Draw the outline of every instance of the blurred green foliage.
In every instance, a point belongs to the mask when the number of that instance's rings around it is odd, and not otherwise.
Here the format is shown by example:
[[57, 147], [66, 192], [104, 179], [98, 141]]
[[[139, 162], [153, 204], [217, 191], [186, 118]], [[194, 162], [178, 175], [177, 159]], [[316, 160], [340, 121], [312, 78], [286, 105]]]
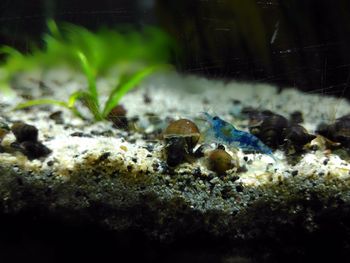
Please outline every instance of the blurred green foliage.
[[152, 64], [169, 62], [170, 56], [170, 47], [174, 47], [173, 42], [168, 35], [156, 28], [150, 27], [144, 28], [142, 33], [138, 32], [127, 26], [120, 27], [118, 30], [102, 29], [98, 32], [94, 33], [82, 27], [65, 23], [59, 29], [53, 20], [48, 22], [49, 33], [45, 34], [43, 38], [45, 45], [44, 49], [35, 48], [28, 54], [23, 54], [9, 46], [1, 47], [0, 51], [6, 56], [5, 62], [1, 67], [1, 78], [5, 75], [9, 77], [20, 71], [39, 67], [56, 66], [61, 63], [69, 65], [76, 68], [81, 66], [80, 59], [77, 55], [78, 51], [85, 54], [87, 61], [92, 67], [96, 76], [106, 73], [113, 66], [125, 63], [134, 63]]
[[[94, 117], [96, 121], [105, 119], [111, 110], [116, 106], [123, 95], [133, 88], [146, 77], [158, 70], [168, 68], [167, 62], [169, 61], [174, 44], [170, 37], [158, 29], [149, 27], [140, 32], [133, 30], [129, 27], [124, 26], [118, 30], [103, 29], [94, 34], [85, 28], [70, 24], [64, 24], [59, 28], [51, 19], [48, 23], [49, 33], [44, 36], [46, 47], [42, 50], [35, 47], [30, 54], [23, 54], [12, 48], [7, 46], [1, 48], [1, 52], [7, 56], [5, 62], [0, 68], [0, 90], [8, 89], [10, 80], [19, 72], [36, 68], [56, 67], [63, 64], [79, 70], [86, 76], [88, 85], [86, 90], [81, 90], [72, 94], [68, 102], [45, 99], [32, 100], [18, 105], [17, 109], [44, 104], [55, 104], [69, 108], [77, 115], [82, 117], [75, 105], [76, 100], [83, 100]], [[113, 69], [117, 69], [116, 84], [111, 90], [107, 101], [102, 109], [99, 103], [99, 95], [96, 83], [97, 77], [107, 74]]]

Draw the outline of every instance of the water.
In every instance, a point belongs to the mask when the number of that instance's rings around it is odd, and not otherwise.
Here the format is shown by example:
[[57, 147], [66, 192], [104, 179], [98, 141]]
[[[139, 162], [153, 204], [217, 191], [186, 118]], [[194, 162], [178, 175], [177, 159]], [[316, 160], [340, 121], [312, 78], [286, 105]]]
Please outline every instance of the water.
[[[350, 112], [349, 101], [349, 5], [345, 0], [329, 1], [228, 1], [118, 1], [104, 0], [94, 3], [79, 1], [5, 1], [0, 2], [0, 44], [11, 46], [1, 58], [0, 84], [0, 209], [3, 236], [0, 240], [0, 254], [17, 261], [30, 258], [42, 262], [57, 262], [69, 256], [74, 258], [104, 260], [111, 256], [117, 259], [128, 257], [129, 261], [164, 262], [262, 262], [311, 261], [323, 258], [339, 260], [348, 255], [349, 235], [348, 205], [349, 201], [349, 153], [347, 120], [331, 132], [330, 141], [317, 135], [318, 125], [323, 122], [330, 124]], [[243, 131], [257, 134], [267, 144], [276, 139], [281, 143], [270, 145], [276, 160], [257, 152], [250, 152], [215, 140], [208, 142], [205, 136], [208, 125], [200, 116], [203, 111], [216, 115]], [[162, 133], [171, 121], [187, 118], [197, 126], [202, 136], [192, 150], [187, 141], [193, 134], [181, 135], [171, 142], [164, 140]], [[319, 136], [304, 145], [287, 135], [290, 126], [280, 128], [277, 120], [263, 130], [265, 118], [284, 119], [291, 126], [291, 115], [298, 111], [304, 119], [300, 123], [308, 133]], [[209, 153], [218, 148], [225, 151], [232, 160], [227, 171], [216, 172]], [[22, 121], [20, 133], [38, 132], [38, 137], [20, 140], [13, 127]], [[258, 113], [252, 118], [243, 113], [248, 107]], [[166, 161], [169, 154], [178, 161], [174, 167]]]

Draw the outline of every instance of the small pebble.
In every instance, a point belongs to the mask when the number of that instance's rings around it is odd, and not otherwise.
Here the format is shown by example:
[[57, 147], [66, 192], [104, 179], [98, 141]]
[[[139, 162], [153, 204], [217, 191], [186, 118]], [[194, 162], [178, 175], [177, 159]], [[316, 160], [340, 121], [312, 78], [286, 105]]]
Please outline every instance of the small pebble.
[[231, 180], [233, 182], [238, 180], [239, 178], [239, 176], [236, 176], [236, 175], [232, 177]]
[[132, 165], [128, 165], [127, 168], [128, 172], [131, 172], [132, 170]]
[[243, 186], [240, 184], [236, 186], [236, 191], [239, 192], [243, 192]]
[[102, 154], [101, 155], [98, 160], [101, 162], [107, 159], [111, 154], [111, 152], [106, 152]]
[[81, 132], [75, 132], [71, 134], [70, 135], [70, 136], [75, 137], [82, 137], [91, 138], [94, 136], [92, 136], [89, 134], [88, 134]]
[[244, 173], [248, 171], [247, 167], [244, 165], [237, 168], [237, 173]]
[[225, 146], [222, 144], [218, 144], [217, 149], [221, 150], [225, 150]]
[[55, 121], [56, 124], [64, 124], [64, 120], [62, 116], [62, 111], [56, 111], [52, 113], [49, 116], [50, 119]]
[[210, 180], [211, 185], [212, 184], [216, 184], [220, 182], [220, 179], [218, 177], [214, 177], [214, 178]]
[[122, 150], [126, 152], [128, 149], [125, 145], [121, 145], [120, 148]]
[[153, 152], [154, 150], [154, 145], [152, 144], [148, 144], [144, 147], [150, 152]]
[[195, 158], [199, 158], [204, 157], [204, 154], [206, 146], [203, 144], [195, 150], [193, 154], [193, 155]]
[[193, 174], [194, 176], [198, 177], [202, 175], [200, 167], [198, 167], [194, 169]]
[[293, 170], [291, 173], [292, 176], [294, 176], [298, 175], [298, 170]]
[[150, 96], [146, 93], [144, 93], [143, 98], [144, 103], [147, 104], [153, 103], [152, 102], [152, 100]]
[[155, 173], [156, 172], [157, 172], [159, 168], [159, 166], [158, 162], [154, 162], [152, 163], [152, 167]]
[[108, 115], [107, 118], [113, 123], [116, 128], [123, 129], [127, 129], [128, 127], [128, 121], [126, 116], [127, 112], [123, 105], [116, 105], [118, 106], [114, 107]]

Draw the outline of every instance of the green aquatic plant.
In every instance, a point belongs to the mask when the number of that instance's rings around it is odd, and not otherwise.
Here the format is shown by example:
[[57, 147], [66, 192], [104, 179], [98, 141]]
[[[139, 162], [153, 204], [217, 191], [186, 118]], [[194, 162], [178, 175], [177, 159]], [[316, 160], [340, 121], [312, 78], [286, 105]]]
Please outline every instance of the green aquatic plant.
[[129, 91], [137, 86], [142, 80], [156, 71], [169, 68], [169, 66], [163, 65], [154, 65], [146, 67], [138, 71], [131, 73], [125, 73], [119, 76], [117, 84], [111, 91], [103, 108], [101, 109], [99, 101], [99, 95], [97, 90], [96, 79], [92, 71], [92, 69], [89, 65], [83, 53], [79, 53], [83, 69], [88, 81], [87, 90], [80, 90], [71, 94], [68, 101], [64, 101], [52, 99], [39, 99], [31, 100], [18, 104], [15, 108], [16, 110], [34, 106], [48, 104], [62, 106], [72, 111], [77, 116], [83, 118], [84, 117], [76, 106], [77, 99], [78, 100], [82, 101], [92, 114], [95, 121], [106, 119], [111, 110], [116, 106], [117, 106], [121, 98]]
[[[92, 114], [95, 121], [105, 119], [109, 113], [119, 102], [122, 97], [129, 91], [134, 88], [145, 78], [157, 71], [171, 68], [166, 62], [170, 59], [170, 53], [173, 43], [165, 33], [155, 28], [145, 28], [141, 33], [125, 27], [118, 30], [103, 29], [95, 33], [77, 25], [64, 24], [60, 29], [53, 20], [48, 22], [49, 33], [44, 36], [45, 47], [43, 50], [35, 48], [30, 54], [25, 55], [10, 47], [2, 47], [0, 51], [7, 56], [6, 62], [0, 69], [0, 90], [7, 90], [11, 79], [19, 72], [36, 68], [54, 67], [60, 64], [68, 65], [73, 69], [80, 69], [87, 79], [87, 89], [77, 91], [70, 95], [68, 101], [63, 101], [47, 98], [31, 100], [17, 105], [16, 110], [32, 106], [46, 104], [53, 104], [69, 108], [76, 116], [83, 117], [76, 105], [77, 100], [82, 101]], [[101, 106], [96, 81], [99, 77], [113, 74], [116, 79], [116, 84], [110, 91], [105, 105]]]

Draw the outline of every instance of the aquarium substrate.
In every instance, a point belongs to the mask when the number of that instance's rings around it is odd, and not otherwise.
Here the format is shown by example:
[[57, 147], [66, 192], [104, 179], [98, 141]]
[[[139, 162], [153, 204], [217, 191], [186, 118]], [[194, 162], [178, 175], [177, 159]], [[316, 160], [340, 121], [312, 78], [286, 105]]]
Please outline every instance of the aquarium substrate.
[[[240, 149], [223, 145], [224, 149], [237, 159], [239, 166], [222, 175], [208, 169], [206, 156], [183, 162], [174, 167], [168, 165], [164, 156], [165, 143], [161, 133], [171, 121], [183, 118], [190, 119], [198, 125], [202, 135], [194, 150], [204, 143], [215, 149], [215, 141], [206, 141], [205, 132], [208, 127], [201, 117], [201, 112], [208, 112], [234, 124], [238, 128], [248, 131], [248, 119], [240, 115], [241, 108], [248, 107], [275, 112], [287, 118], [295, 111], [301, 112], [304, 120], [301, 124], [313, 135], [319, 123], [331, 121], [350, 112], [350, 106], [346, 100], [320, 94], [304, 93], [293, 88], [281, 89], [265, 84], [231, 81], [209, 80], [201, 77], [180, 75], [175, 73], [154, 75], [122, 98], [121, 103], [127, 111], [127, 119], [132, 129], [117, 128], [109, 121], [93, 122], [86, 111], [86, 120], [76, 117], [67, 109], [52, 105], [32, 107], [15, 111], [11, 110], [18, 104], [29, 98], [49, 97], [64, 100], [72, 93], [86, 85], [84, 77], [62, 69], [45, 72], [33, 72], [19, 75], [12, 83], [13, 93], [0, 95], [1, 121], [11, 125], [17, 121], [35, 126], [39, 133], [38, 141], [52, 151], [41, 158], [30, 158], [12, 147], [16, 137], [10, 131], [2, 140], [0, 158], [0, 207], [3, 213], [15, 214], [35, 208], [41, 214], [50, 214], [67, 221], [72, 220], [92, 222], [112, 231], [122, 231], [136, 229], [154, 240], [168, 242], [198, 233], [205, 233], [209, 236], [232, 240], [253, 241], [263, 237], [280, 236], [279, 231], [286, 227], [311, 233], [321, 228], [325, 219], [333, 212], [331, 219], [342, 221], [350, 203], [350, 168], [348, 154], [341, 155], [321, 147], [306, 150], [292, 158], [280, 149], [274, 151], [275, 160], [261, 153], [245, 153]], [[99, 92], [103, 95], [113, 83], [107, 79], [100, 79], [98, 83]]]

